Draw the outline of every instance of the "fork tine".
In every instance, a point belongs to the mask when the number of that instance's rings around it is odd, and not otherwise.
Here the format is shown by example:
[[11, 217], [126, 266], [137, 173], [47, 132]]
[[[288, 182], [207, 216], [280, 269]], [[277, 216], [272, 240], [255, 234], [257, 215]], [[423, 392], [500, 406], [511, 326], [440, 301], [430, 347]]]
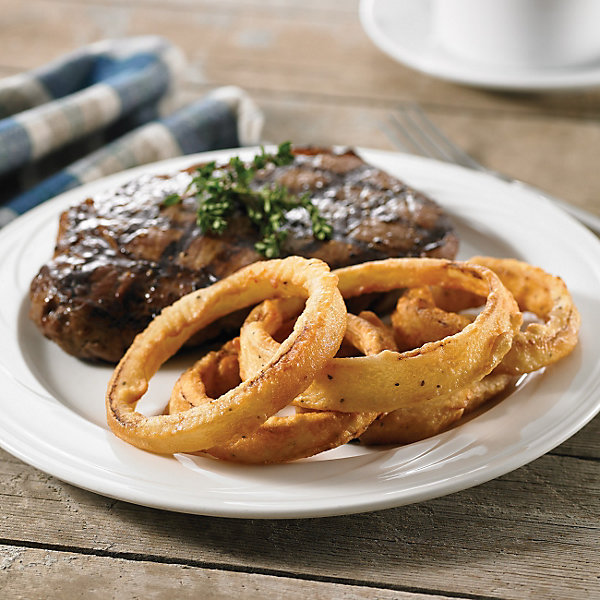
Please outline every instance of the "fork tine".
[[407, 122], [409, 122], [414, 131], [417, 131], [426, 144], [433, 150], [431, 156], [439, 157], [448, 162], [456, 162], [451, 147], [448, 151], [448, 140], [443, 136], [441, 132], [425, 114], [419, 106], [411, 103], [405, 107], [404, 112]]
[[443, 156], [446, 161], [459, 164], [477, 170], [484, 170], [484, 167], [476, 161], [455, 144], [433, 123], [420, 106], [414, 103], [407, 103], [399, 108], [405, 112], [413, 123], [415, 129], [419, 129], [431, 145], [435, 147], [439, 155]]
[[400, 104], [387, 120], [389, 127], [383, 128], [385, 133], [395, 145], [410, 152], [439, 159], [475, 170], [487, 173], [506, 182], [524, 187], [553, 202], [587, 226], [596, 234], [600, 236], [600, 221], [597, 215], [591, 213], [550, 196], [527, 184], [487, 168], [475, 160], [457, 146], [433, 123], [416, 103], [406, 102]]
[[425, 146], [419, 131], [415, 133], [413, 128], [405, 118], [405, 113], [393, 113], [388, 116], [389, 128], [385, 128], [385, 132], [396, 145], [412, 153], [424, 156], [432, 156], [431, 149]]
[[435, 134], [432, 138], [430, 126], [422, 120], [423, 113], [419, 113], [415, 106], [407, 105], [394, 112], [396, 126], [403, 129], [406, 135], [410, 135], [414, 140], [418, 140], [418, 145], [423, 155], [449, 162], [453, 162], [453, 156], [446, 151], [443, 145], [437, 142]]

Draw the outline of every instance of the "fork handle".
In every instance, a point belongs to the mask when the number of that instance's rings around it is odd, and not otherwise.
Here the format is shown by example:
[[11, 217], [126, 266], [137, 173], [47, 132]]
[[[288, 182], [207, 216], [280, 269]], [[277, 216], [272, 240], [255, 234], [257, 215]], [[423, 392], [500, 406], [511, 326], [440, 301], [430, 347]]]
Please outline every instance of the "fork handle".
[[543, 198], [548, 200], [585, 225], [589, 229], [598, 236], [600, 236], [600, 216], [594, 214], [586, 210], [573, 205], [551, 195], [547, 194], [534, 186], [518, 180], [508, 180], [512, 183], [530, 191]]
[[572, 216], [585, 225], [597, 235], [600, 236], [600, 217], [583, 209], [557, 199], [547, 196], [545, 196], [555, 203]]
[[469, 165], [465, 165], [472, 169], [487, 173], [508, 183], [516, 185], [533, 193], [551, 202], [563, 210], [583, 224], [594, 233], [600, 237], [600, 216], [566, 202], [560, 199], [546, 193], [532, 185], [487, 168], [476, 161], [472, 160]]

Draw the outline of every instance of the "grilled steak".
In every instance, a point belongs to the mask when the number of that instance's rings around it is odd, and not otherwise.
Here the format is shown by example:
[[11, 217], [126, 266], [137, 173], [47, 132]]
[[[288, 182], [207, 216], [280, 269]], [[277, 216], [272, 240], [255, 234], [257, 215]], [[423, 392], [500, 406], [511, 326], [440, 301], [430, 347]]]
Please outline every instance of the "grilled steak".
[[[253, 248], [260, 235], [242, 212], [232, 217], [225, 233], [221, 235], [202, 234], [196, 224], [196, 201], [186, 197], [182, 203], [166, 207], [162, 201], [170, 194], [183, 192], [192, 176], [188, 170], [172, 176], [143, 176], [119, 188], [85, 200], [62, 213], [54, 256], [39, 272], [32, 282], [30, 316], [45, 336], [54, 341], [67, 352], [80, 358], [118, 361], [133, 339], [161, 309], [186, 293], [208, 285], [244, 266], [262, 258]], [[332, 240], [318, 242], [312, 236], [309, 219], [304, 208], [292, 209], [288, 215], [291, 223], [283, 254], [322, 258], [333, 268], [389, 257], [417, 256], [454, 257], [459, 243], [448, 218], [437, 204], [395, 178], [367, 164], [352, 151], [336, 153], [326, 149], [296, 149], [294, 162], [288, 166], [268, 167], [258, 173], [254, 185], [279, 182], [295, 193], [307, 192], [334, 229]]]

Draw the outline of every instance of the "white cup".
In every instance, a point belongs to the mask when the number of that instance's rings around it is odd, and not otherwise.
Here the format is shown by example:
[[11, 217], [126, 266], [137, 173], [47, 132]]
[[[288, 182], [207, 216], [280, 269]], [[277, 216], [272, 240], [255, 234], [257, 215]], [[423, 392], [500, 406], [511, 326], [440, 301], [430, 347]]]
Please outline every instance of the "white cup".
[[492, 66], [517, 67], [527, 68], [566, 67], [585, 63], [600, 58], [600, 0], [432, 0], [433, 32], [436, 40], [444, 50], [462, 59]]

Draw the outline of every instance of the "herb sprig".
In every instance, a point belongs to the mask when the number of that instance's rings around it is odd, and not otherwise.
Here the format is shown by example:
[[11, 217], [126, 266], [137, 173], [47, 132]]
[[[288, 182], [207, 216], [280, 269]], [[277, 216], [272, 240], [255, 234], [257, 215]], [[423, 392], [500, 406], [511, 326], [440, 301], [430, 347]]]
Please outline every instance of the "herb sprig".
[[[281, 255], [281, 248], [287, 236], [287, 232], [284, 228], [286, 221], [286, 213], [293, 208], [301, 207], [306, 209], [310, 218], [314, 237], [319, 240], [329, 239], [332, 234], [332, 227], [320, 214], [318, 209], [312, 202], [309, 194], [293, 195], [283, 186], [276, 183], [252, 190], [251, 184], [257, 172], [270, 164], [281, 166], [290, 164], [293, 160], [290, 141], [280, 144], [275, 154], [265, 152], [263, 147], [248, 165], [238, 157], [232, 157], [226, 165], [218, 167], [215, 161], [199, 166], [185, 193], [192, 191], [197, 201], [197, 223], [203, 233], [210, 232], [221, 234], [226, 230], [229, 216], [237, 209], [242, 209], [260, 233], [262, 239], [255, 244], [255, 249], [267, 258], [274, 258]], [[181, 202], [182, 198], [179, 194], [172, 194], [163, 201], [164, 205], [169, 206]]]

